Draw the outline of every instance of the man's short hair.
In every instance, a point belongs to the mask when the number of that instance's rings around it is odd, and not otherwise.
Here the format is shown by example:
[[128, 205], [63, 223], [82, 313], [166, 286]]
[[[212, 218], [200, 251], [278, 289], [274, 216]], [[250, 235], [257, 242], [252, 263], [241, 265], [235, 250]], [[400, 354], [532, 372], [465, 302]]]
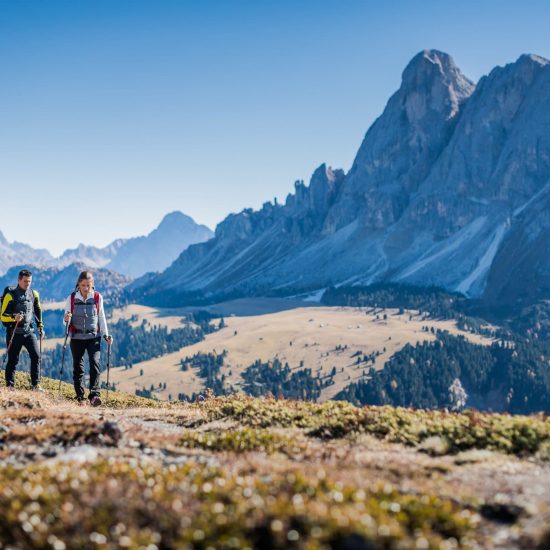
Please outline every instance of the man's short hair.
[[26, 269], [24, 269], [20, 271], [18, 275], [18, 279], [20, 280], [25, 277], [32, 277], [32, 272]]

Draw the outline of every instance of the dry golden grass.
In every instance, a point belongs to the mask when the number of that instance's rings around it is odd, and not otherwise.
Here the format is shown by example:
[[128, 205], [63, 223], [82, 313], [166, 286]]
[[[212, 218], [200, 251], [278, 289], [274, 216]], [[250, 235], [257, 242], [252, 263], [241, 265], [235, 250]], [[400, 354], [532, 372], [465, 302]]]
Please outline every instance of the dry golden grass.
[[[334, 366], [337, 370], [335, 384], [323, 390], [320, 401], [328, 400], [350, 383], [359, 379], [364, 371], [366, 363], [356, 366], [355, 352], [367, 355], [378, 351], [382, 353], [376, 360], [374, 368], [382, 368], [385, 362], [405, 345], [436, 339], [432, 333], [422, 331], [423, 325], [463, 335], [474, 343], [489, 344], [489, 339], [460, 331], [454, 321], [438, 321], [424, 320], [415, 312], [407, 312], [399, 316], [397, 309], [378, 313], [379, 321], [373, 313], [367, 314], [368, 308], [333, 307], [302, 307], [294, 309], [260, 315], [236, 316], [225, 317], [226, 327], [218, 332], [208, 335], [205, 340], [172, 353], [137, 364], [130, 370], [113, 369], [112, 379], [122, 391], [133, 392], [144, 387], [158, 386], [159, 382], [167, 383], [167, 390], [156, 392], [159, 398], [167, 399], [170, 392], [174, 398], [181, 392], [189, 394], [200, 391], [203, 387], [203, 381], [192, 371], [180, 371], [180, 359], [197, 353], [220, 352], [225, 349], [229, 352], [221, 373], [226, 375], [227, 383], [239, 388], [242, 371], [257, 359], [265, 361], [277, 358], [283, 363], [288, 362], [291, 368], [298, 368], [301, 361], [316, 374], [317, 370], [323, 375], [328, 375]], [[346, 350], [336, 351], [337, 346], [347, 346]], [[138, 306], [130, 311], [136, 312], [145, 306]], [[148, 311], [149, 318], [155, 318], [153, 312]], [[387, 313], [387, 321], [382, 318]]]
[[182, 328], [182, 324], [183, 314], [172, 314], [164, 310], [137, 304], [131, 304], [127, 306], [113, 310], [112, 316], [110, 322], [114, 323], [122, 319], [133, 320], [129, 323], [135, 327], [141, 326], [143, 320], [147, 321], [149, 325], [156, 325], [166, 327], [169, 329]]

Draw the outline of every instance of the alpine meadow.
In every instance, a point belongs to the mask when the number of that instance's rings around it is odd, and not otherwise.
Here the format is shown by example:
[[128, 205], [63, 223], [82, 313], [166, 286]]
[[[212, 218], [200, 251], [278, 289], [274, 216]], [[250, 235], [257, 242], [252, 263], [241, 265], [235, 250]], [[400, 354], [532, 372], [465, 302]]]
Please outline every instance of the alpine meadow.
[[451, 4], [311, 1], [266, 3], [171, 0], [4, 1], [0, 6], [0, 110], [3, 122], [0, 134], [0, 317], [5, 336], [0, 343], [0, 549], [259, 550], [550, 549], [550, 81], [549, 6], [539, 0]]

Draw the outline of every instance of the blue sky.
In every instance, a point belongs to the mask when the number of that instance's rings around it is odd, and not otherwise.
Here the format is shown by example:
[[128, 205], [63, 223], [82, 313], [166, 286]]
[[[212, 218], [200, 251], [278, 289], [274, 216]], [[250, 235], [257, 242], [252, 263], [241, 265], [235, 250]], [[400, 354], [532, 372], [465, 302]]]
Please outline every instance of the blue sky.
[[550, 57], [550, 2], [465, 1], [455, 2], [291, 0], [265, 1], [77, 0], [0, 0], [0, 229], [10, 241], [19, 240], [57, 253], [80, 242], [104, 246], [115, 238], [145, 234], [154, 228], [166, 212], [179, 209], [212, 228], [228, 214], [249, 207], [257, 208], [276, 197], [283, 202], [296, 179], [307, 180], [321, 162], [348, 170], [364, 134], [399, 85], [402, 69], [419, 50], [432, 47], [450, 53], [466, 75], [476, 80], [495, 66], [514, 61], [523, 52]]

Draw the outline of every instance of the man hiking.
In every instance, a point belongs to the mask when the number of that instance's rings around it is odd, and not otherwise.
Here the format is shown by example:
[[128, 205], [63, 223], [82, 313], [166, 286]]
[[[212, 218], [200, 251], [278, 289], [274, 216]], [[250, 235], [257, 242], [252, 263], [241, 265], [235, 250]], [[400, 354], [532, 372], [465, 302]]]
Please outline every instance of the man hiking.
[[66, 300], [65, 307], [64, 321], [71, 337], [70, 346], [73, 359], [73, 378], [77, 401], [82, 404], [85, 402], [84, 377], [84, 354], [88, 354], [90, 370], [89, 389], [89, 401], [92, 406], [99, 406], [101, 403], [99, 386], [100, 380], [100, 347], [102, 335], [106, 340], [108, 345], [112, 345], [112, 338], [109, 334], [103, 304], [103, 298], [100, 293], [95, 290], [93, 275], [88, 271], [84, 271], [79, 274], [75, 289]]
[[18, 283], [16, 287], [7, 287], [2, 300], [1, 311], [1, 320], [6, 329], [7, 362], [5, 372], [6, 387], [14, 389], [15, 385], [15, 373], [22, 347], [26, 348], [29, 354], [31, 363], [31, 379], [32, 389], [36, 391], [43, 391], [40, 387], [40, 356], [38, 342], [34, 330], [34, 323], [36, 318], [39, 335], [42, 340], [45, 336], [42, 318], [42, 311], [38, 291], [31, 289], [32, 274], [29, 270], [23, 269], [18, 273]]

